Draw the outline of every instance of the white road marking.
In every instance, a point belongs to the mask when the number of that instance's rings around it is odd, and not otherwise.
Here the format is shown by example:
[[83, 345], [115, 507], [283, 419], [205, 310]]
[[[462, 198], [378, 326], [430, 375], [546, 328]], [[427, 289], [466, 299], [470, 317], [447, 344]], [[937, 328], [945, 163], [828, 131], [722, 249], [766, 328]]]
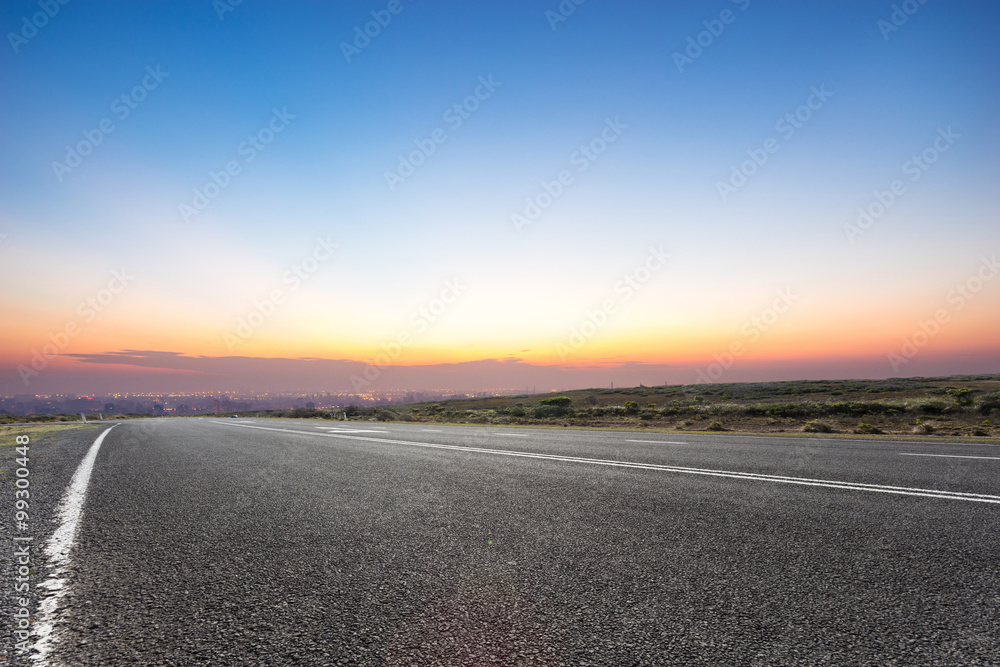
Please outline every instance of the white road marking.
[[663, 444], [685, 445], [689, 443], [683, 442], [666, 441], [652, 440], [626, 440], [627, 442], [640, 443]]
[[973, 459], [977, 459], [1000, 460], [1000, 457], [984, 456], [954, 455], [934, 454], [912, 453], [899, 453], [899, 455], [910, 456], [939, 457]]
[[316, 426], [315, 428], [332, 432], [349, 433], [387, 433], [387, 429], [358, 429], [335, 427]]
[[[1000, 496], [992, 495], [906, 487], [774, 475], [630, 462], [512, 451], [387, 439], [329, 433], [319, 433], [267, 427], [230, 424], [239, 427], [274, 431], [300, 435], [328, 437], [358, 440], [384, 444], [396, 444], [408, 446], [487, 454], [609, 466], [758, 481], [902, 495], [1000, 504]], [[221, 421], [213, 423], [227, 424]]]
[[722, 438], [726, 437], [744, 439], [769, 439], [780, 438], [784, 440], [805, 440], [838, 443], [895, 445], [906, 446], [911, 446], [915, 444], [932, 444], [936, 446], [966, 446], [989, 447], [1000, 447], [1000, 443], [990, 442], [959, 442], [934, 440], [930, 437], [915, 440], [895, 439], [876, 439], [847, 436], [838, 438], [809, 436], [796, 436], [785, 433], [765, 434], [742, 434], [736, 435], [697, 433], [692, 437], [709, 438]]
[[442, 432], [442, 430], [438, 429], [419, 429], [420, 431], [425, 432]]
[[503, 433], [502, 433], [493, 433], [496, 435], [514, 437], [530, 437], [530, 435], [528, 434]]
[[51, 593], [38, 605], [37, 618], [33, 631], [38, 638], [34, 646], [36, 653], [32, 659], [44, 665], [54, 642], [53, 630], [60, 601], [66, 595], [68, 582], [67, 573], [71, 552], [75, 539], [90, 478], [97, 454], [105, 437], [117, 424], [102, 432], [93, 443], [76, 470], [65, 493], [56, 509], [59, 524], [44, 547], [44, 553], [48, 556], [51, 573], [38, 587], [48, 589]]

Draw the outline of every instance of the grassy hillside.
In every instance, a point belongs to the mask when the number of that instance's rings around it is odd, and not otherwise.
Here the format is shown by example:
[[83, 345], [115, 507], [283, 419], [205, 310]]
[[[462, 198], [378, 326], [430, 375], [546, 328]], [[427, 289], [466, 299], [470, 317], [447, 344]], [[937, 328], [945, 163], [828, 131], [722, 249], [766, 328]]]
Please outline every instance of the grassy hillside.
[[511, 425], [538, 424], [599, 427], [629, 427], [677, 430], [725, 430], [771, 432], [817, 432], [963, 435], [1000, 437], [1000, 375], [882, 380], [806, 381], [735, 383], [578, 390], [556, 394], [464, 399], [381, 408], [354, 409], [348, 413], [355, 419], [371, 419]]
[[[1000, 374], [930, 378], [730, 383], [578, 390], [549, 394], [509, 396], [372, 407], [354, 407], [332, 411], [306, 409], [240, 412], [240, 416], [341, 419], [345, 412], [350, 420], [480, 424], [505, 426], [520, 425], [648, 429], [674, 431], [725, 431], [779, 433], [804, 432], [947, 436], [965, 436], [1000, 439]], [[71, 416], [46, 417], [46, 421], [70, 420]], [[6, 418], [12, 422], [39, 420], [39, 418]]]

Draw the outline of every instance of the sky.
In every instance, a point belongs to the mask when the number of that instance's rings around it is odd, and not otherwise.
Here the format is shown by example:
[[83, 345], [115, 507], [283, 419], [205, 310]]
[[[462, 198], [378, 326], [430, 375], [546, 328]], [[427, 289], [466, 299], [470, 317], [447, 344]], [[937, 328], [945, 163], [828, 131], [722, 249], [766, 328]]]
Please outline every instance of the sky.
[[376, 0], [369, 2], [7, 0], [0, 9], [5, 44], [0, 47], [0, 394], [201, 391], [358, 391], [532, 387], [538, 391], [647, 384], [1000, 373], [1000, 191], [997, 2], [923, 2], [718, 0], [690, 2]]

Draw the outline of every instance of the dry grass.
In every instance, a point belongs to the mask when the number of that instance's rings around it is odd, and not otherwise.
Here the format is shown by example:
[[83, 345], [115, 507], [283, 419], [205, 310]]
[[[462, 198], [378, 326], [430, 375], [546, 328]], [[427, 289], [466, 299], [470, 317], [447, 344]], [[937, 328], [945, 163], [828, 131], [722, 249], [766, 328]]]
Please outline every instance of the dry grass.
[[27, 435], [32, 442], [56, 432], [79, 428], [91, 429], [100, 428], [99, 424], [67, 423], [58, 423], [16, 424], [0, 425], [0, 447], [14, 445], [16, 436], [21, 435]]

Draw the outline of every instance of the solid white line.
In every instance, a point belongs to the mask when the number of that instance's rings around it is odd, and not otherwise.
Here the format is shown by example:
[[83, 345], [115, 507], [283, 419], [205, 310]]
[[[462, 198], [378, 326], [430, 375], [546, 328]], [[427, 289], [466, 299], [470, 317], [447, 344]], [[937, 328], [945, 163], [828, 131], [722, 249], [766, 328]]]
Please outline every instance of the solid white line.
[[98, 452], [104, 439], [117, 424], [101, 432], [79, 465], [56, 510], [59, 524], [44, 548], [44, 553], [49, 557], [49, 566], [53, 568], [47, 579], [37, 587], [49, 590], [51, 594], [43, 599], [39, 605], [33, 631], [36, 636], [34, 661], [44, 664], [54, 642], [53, 629], [59, 603], [66, 593], [68, 580], [66, 576], [72, 550], [79, 524], [90, 478]]
[[899, 453], [899, 455], [910, 456], [939, 457], [973, 459], [977, 459], [1000, 460], [1000, 457], [982, 456], [955, 455], [933, 454], [911, 453]]
[[663, 444], [685, 445], [689, 443], [683, 442], [664, 441], [654, 440], [626, 440], [627, 442], [640, 443]]
[[438, 429], [418, 429], [422, 432], [442, 432], [442, 430]]
[[511, 437], [530, 437], [530, 435], [528, 434], [502, 433], [494, 433], [494, 435], [506, 436]]
[[894, 445], [908, 446], [924, 444], [938, 446], [961, 446], [1000, 447], [1000, 443], [982, 442], [966, 442], [938, 441], [927, 438], [914, 440], [898, 439], [877, 439], [854, 437], [842, 437], [838, 438], [809, 436], [796, 436], [785, 433], [771, 434], [744, 434], [706, 433], [691, 433], [693, 438], [725, 438], [777, 440], [781, 441], [790, 440], [807, 440], [815, 442]]
[[[1000, 496], [994, 495], [860, 483], [730, 471], [631, 462], [512, 451], [387, 439], [342, 434], [320, 433], [256, 426], [229, 424], [233, 426], [311, 436], [328, 437], [429, 448], [478, 453], [619, 467], [769, 482], [894, 494], [921, 497], [939, 498], [996, 504], [1000, 504]], [[214, 422], [221, 425], [227, 422]]]

